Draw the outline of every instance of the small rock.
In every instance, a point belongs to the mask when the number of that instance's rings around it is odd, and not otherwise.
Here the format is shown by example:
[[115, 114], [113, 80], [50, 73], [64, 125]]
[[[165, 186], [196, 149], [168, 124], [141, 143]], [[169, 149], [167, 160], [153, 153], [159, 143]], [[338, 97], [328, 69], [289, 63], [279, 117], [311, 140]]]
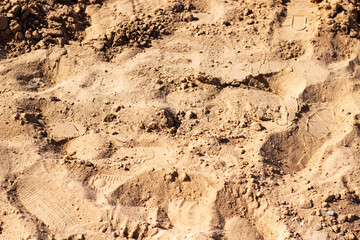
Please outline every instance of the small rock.
[[346, 215], [339, 215], [337, 220], [341, 223], [343, 223], [347, 221], [348, 220]]
[[187, 119], [196, 119], [197, 117], [197, 115], [191, 111], [187, 111], [185, 115]]
[[190, 181], [190, 177], [186, 174], [188, 173], [183, 172], [179, 175], [179, 179], [182, 181]]
[[105, 47], [105, 43], [102, 41], [96, 41], [93, 45], [94, 48], [99, 51], [103, 50]]
[[20, 13], [21, 7], [19, 5], [15, 5], [14, 8], [13, 6], [10, 12], [14, 14], [16, 16]]
[[176, 171], [172, 171], [166, 174], [165, 175], [164, 179], [166, 180], [164, 181], [170, 182], [174, 182], [176, 177], [178, 176], [178, 173]]
[[10, 31], [13, 33], [19, 32], [22, 28], [20, 24], [15, 20], [11, 20], [9, 26]]
[[24, 36], [22, 32], [16, 32], [15, 37], [15, 39], [19, 40], [23, 40], [24, 38]]
[[320, 224], [316, 224], [318, 225], [315, 225], [313, 229], [316, 231], [319, 231], [323, 229], [322, 225]]
[[116, 115], [112, 114], [109, 114], [105, 116], [104, 121], [105, 122], [112, 122], [116, 119]]
[[257, 131], [262, 131], [263, 129], [263, 127], [260, 123], [256, 122], [252, 122], [250, 126], [252, 130]]
[[190, 22], [194, 20], [194, 18], [192, 14], [190, 13], [186, 13], [183, 18], [183, 21]]
[[333, 202], [335, 199], [335, 195], [334, 194], [330, 194], [326, 196], [325, 196], [323, 200], [325, 202], [330, 203], [328, 202]]
[[40, 39], [41, 37], [41, 36], [37, 30], [36, 30], [32, 32], [32, 37], [36, 39]]
[[345, 235], [345, 239], [348, 240], [356, 240], [357, 239], [355, 235], [353, 233], [349, 233]]
[[85, 240], [85, 235], [83, 234], [79, 234], [77, 235], [76, 235], [75, 239], [78, 240]]
[[313, 207], [313, 203], [311, 199], [304, 199], [300, 204], [300, 208], [305, 209], [309, 209]]
[[347, 220], [348, 222], [352, 222], [356, 220], [357, 216], [356, 218], [356, 215], [352, 214], [348, 214], [347, 216]]
[[22, 11], [21, 20], [24, 21], [31, 13], [30, 9], [26, 8]]
[[25, 33], [25, 38], [27, 39], [31, 39], [32, 37], [32, 35], [30, 31], [28, 29]]
[[241, 121], [239, 125], [240, 128], [245, 128], [247, 126], [245, 122]]
[[247, 25], [252, 25], [256, 22], [252, 19], [248, 19], [246, 22]]
[[52, 29], [48, 29], [47, 34], [47, 36], [56, 37], [62, 37], [63, 35], [63, 31], [61, 30]]
[[1, 31], [5, 30], [8, 26], [9, 22], [9, 18], [6, 16], [1, 16], [0, 14], [0, 29]]
[[329, 203], [325, 202], [323, 202], [322, 205], [323, 208], [326, 208], [330, 207]]
[[327, 211], [327, 214], [330, 216], [334, 216], [335, 212], [333, 211], [329, 211], [331, 210]]
[[179, 2], [175, 2], [173, 5], [173, 11], [176, 12], [180, 12], [184, 11], [184, 5], [183, 4]]

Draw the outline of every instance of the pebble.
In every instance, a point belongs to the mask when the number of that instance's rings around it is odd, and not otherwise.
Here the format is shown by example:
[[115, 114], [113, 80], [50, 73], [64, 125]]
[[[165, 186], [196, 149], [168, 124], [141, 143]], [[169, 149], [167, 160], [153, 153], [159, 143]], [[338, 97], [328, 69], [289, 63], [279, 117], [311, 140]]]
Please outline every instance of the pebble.
[[343, 223], [347, 221], [348, 220], [346, 215], [339, 215], [337, 220], [341, 223]]
[[330, 216], [334, 216], [335, 212], [333, 211], [327, 211], [327, 214]]
[[190, 177], [186, 174], [188, 173], [183, 172], [179, 175], [179, 179], [182, 181], [190, 181]]
[[33, 31], [32, 34], [33, 38], [38, 39], [42, 38], [41, 37], [41, 36], [37, 30]]
[[242, 121], [241, 121], [239, 125], [240, 128], [245, 128], [246, 127], [246, 123]]
[[186, 13], [183, 18], [183, 21], [190, 22], [194, 20], [194, 16], [190, 13]]
[[1, 31], [5, 30], [8, 26], [9, 22], [9, 18], [6, 16], [1, 16], [0, 14], [0, 29]]
[[32, 37], [32, 35], [30, 31], [28, 29], [25, 33], [25, 38], [27, 39], [31, 39]]
[[325, 196], [323, 200], [325, 202], [330, 203], [328, 202], [333, 202], [335, 199], [335, 195], [334, 194], [330, 194], [326, 196]]
[[22, 28], [20, 24], [15, 20], [11, 20], [9, 26], [10, 31], [13, 33], [19, 32]]
[[311, 199], [304, 199], [300, 204], [300, 208], [305, 209], [309, 209], [313, 207], [313, 203]]
[[93, 46], [96, 50], [100, 51], [104, 49], [105, 47], [105, 43], [101, 41], [98, 41], [94, 43]]
[[347, 220], [348, 222], [352, 222], [356, 220], [356, 215], [352, 214], [348, 214], [347, 216]]
[[197, 115], [191, 111], [187, 111], [185, 115], [187, 119], [196, 119]]
[[258, 122], [252, 122], [250, 126], [252, 130], [257, 131], [262, 131], [263, 130], [263, 126]]
[[323, 226], [320, 224], [318, 224], [314, 226], [314, 230], [317, 231], [319, 231], [323, 229]]

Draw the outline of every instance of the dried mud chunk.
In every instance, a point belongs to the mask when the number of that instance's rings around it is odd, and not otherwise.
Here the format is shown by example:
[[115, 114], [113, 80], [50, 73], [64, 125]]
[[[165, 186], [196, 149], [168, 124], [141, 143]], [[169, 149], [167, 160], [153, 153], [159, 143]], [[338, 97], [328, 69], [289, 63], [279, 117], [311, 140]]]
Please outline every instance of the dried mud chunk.
[[190, 181], [190, 178], [187, 173], [183, 172], [179, 175], [179, 180], [182, 181], [186, 182], [184, 181]]
[[194, 16], [190, 13], [186, 13], [183, 17], [183, 21], [188, 22], [190, 22], [194, 20]]
[[60, 123], [62, 124], [58, 124], [52, 127], [50, 134], [50, 137], [56, 142], [60, 142], [67, 141], [74, 138], [79, 136], [80, 135], [79, 131], [77, 127], [71, 124], [67, 123]]
[[1, 16], [0, 14], [0, 29], [1, 31], [5, 30], [8, 26], [9, 22], [9, 18], [6, 16]]
[[14, 5], [10, 11], [12, 13], [16, 16], [18, 16], [21, 10], [21, 7], [19, 5], [15, 5], [15, 7]]
[[112, 122], [116, 119], [116, 115], [112, 114], [109, 114], [105, 116], [104, 121], [105, 122]]
[[309, 209], [313, 207], [313, 203], [311, 199], [304, 199], [300, 204], [300, 208], [305, 209]]
[[317, 231], [319, 231], [323, 229], [323, 226], [320, 224], [318, 224], [314, 226], [314, 230]]
[[98, 41], [94, 43], [93, 46], [96, 50], [100, 51], [104, 49], [105, 47], [105, 43], [102, 41]]
[[13, 33], [19, 32], [22, 28], [20, 24], [15, 20], [11, 20], [9, 26], [10, 31]]
[[250, 126], [252, 130], [257, 131], [262, 131], [264, 129], [262, 125], [261, 124], [257, 122], [252, 122]]
[[178, 175], [177, 171], [173, 170], [175, 171], [171, 171], [165, 174], [164, 179], [165, 181], [170, 182], [174, 182], [176, 178], [177, 176], [178, 178]]
[[172, 6], [172, 10], [175, 12], [183, 12], [184, 10], [184, 6], [183, 4], [179, 2], [175, 2]]
[[352, 222], [356, 220], [357, 219], [356, 215], [352, 214], [348, 214], [347, 216], [347, 220], [348, 222]]
[[170, 128], [174, 126], [175, 126], [175, 121], [172, 115], [169, 111], [165, 110], [161, 110], [157, 112], [157, 114], [160, 118], [159, 124], [160, 122], [160, 127], [165, 127]]
[[339, 221], [337, 222], [343, 223], [347, 221], [348, 219], [349, 218], [345, 215], [339, 215], [337, 219]]
[[326, 196], [325, 196], [323, 200], [325, 202], [330, 203], [328, 202], [333, 202], [335, 199], [335, 195], [334, 194], [330, 194]]

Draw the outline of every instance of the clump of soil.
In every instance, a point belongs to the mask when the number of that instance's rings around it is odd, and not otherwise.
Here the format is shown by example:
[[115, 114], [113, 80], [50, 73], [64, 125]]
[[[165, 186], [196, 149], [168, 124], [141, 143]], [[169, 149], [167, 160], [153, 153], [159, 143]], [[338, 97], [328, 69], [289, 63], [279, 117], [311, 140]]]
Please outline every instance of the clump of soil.
[[82, 32], [88, 25], [88, 19], [85, 13], [85, 8], [90, 3], [86, 0], [77, 1], [73, 0], [59, 1], [55, 0], [43, 1], [42, 0], [30, 1], [20, 0], [22, 1], [2, 1], [0, 4], [0, 31], [2, 55], [7, 52], [10, 53], [9, 57], [18, 55], [20, 53], [28, 52], [34, 49], [46, 48], [51, 45], [63, 45], [72, 40], [81, 41], [82, 37]]

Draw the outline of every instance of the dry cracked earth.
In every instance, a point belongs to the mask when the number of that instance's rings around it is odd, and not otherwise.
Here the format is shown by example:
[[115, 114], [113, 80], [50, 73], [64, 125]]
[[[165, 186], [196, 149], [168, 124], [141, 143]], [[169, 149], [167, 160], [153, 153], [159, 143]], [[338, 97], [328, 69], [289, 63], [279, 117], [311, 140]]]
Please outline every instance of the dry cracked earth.
[[288, 240], [292, 239], [313, 240], [339, 239], [350, 240], [360, 239], [360, 77], [360, 2], [347, 0], [177, 0], [0, 0], [0, 239], [158, 239]]

